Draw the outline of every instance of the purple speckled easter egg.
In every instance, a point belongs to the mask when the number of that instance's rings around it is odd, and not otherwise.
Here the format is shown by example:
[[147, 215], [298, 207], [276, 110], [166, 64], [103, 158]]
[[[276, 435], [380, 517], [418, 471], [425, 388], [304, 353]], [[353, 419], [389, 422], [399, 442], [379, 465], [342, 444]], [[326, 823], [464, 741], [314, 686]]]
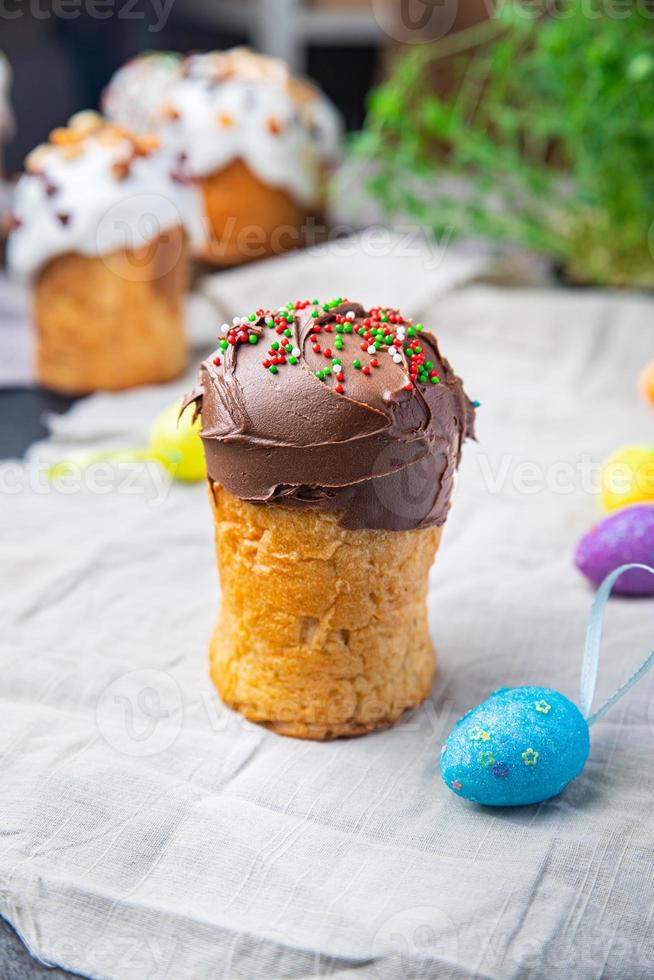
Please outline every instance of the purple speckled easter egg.
[[[634, 505], [620, 510], [608, 516], [585, 534], [579, 542], [575, 557], [575, 563], [578, 569], [595, 584], [599, 585], [607, 575], [622, 564], [634, 562], [644, 564], [654, 568], [654, 505]], [[654, 576], [644, 571], [636, 569], [624, 573], [614, 586], [614, 592], [629, 595], [654, 596]]]

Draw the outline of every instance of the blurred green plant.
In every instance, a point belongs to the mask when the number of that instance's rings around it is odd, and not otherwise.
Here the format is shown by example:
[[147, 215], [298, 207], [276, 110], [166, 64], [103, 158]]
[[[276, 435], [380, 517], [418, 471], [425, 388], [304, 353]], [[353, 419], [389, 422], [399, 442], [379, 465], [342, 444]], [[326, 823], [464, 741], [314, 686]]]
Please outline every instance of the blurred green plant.
[[[534, 2], [501, 2], [491, 19], [431, 44], [415, 46], [397, 59], [386, 82], [372, 92], [364, 131], [355, 137], [354, 151], [374, 164], [369, 189], [389, 214], [408, 214], [438, 235], [478, 236], [526, 247], [553, 258], [572, 282], [654, 287], [654, 9], [641, 2], [559, 0], [536, 12]], [[446, 58], [451, 75], [448, 95], [434, 95], [434, 73]]]

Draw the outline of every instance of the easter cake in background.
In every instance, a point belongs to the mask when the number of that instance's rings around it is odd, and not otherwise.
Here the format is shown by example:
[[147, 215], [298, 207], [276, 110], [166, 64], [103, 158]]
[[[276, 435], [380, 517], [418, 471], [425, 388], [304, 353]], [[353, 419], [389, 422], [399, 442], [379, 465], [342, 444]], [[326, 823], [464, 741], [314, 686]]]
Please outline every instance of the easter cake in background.
[[182, 76], [182, 56], [174, 52], [146, 51], [131, 59], [116, 71], [103, 91], [101, 98], [101, 110], [107, 118], [135, 132], [149, 133], [159, 130], [169, 118], [168, 101]]
[[363, 307], [341, 298], [325, 303], [301, 301], [271, 312], [259, 309], [224, 326], [218, 351], [201, 365], [199, 385], [185, 400], [200, 412], [221, 586], [220, 616], [210, 645], [211, 674], [223, 701], [249, 718], [285, 735], [317, 739], [359, 734], [393, 724], [405, 710], [429, 696], [435, 665], [426, 609], [428, 574], [441, 539], [464, 438], [473, 435], [474, 409], [433, 335], [392, 309]]
[[8, 253], [9, 268], [31, 282], [37, 335], [36, 364], [38, 378], [44, 386], [65, 393], [80, 394], [99, 389], [115, 389], [170, 380], [181, 373], [187, 360], [182, 305], [187, 278], [187, 238], [176, 186], [151, 159], [158, 146], [158, 138], [133, 134], [90, 111], [74, 116], [67, 127], [54, 130], [48, 143], [37, 147], [26, 160], [26, 171], [17, 184]]
[[102, 106], [107, 115], [123, 125], [138, 129], [155, 129], [161, 137], [170, 170], [176, 180], [194, 188], [203, 232], [195, 242], [197, 256], [215, 265], [232, 265], [294, 248], [306, 241], [306, 219], [321, 219], [325, 201], [325, 186], [328, 172], [339, 154], [342, 124], [335, 108], [313, 84], [293, 76], [283, 62], [256, 54], [242, 47], [228, 51], [189, 55], [183, 59], [171, 54], [147, 54], [133, 60], [117, 72], [103, 93]]

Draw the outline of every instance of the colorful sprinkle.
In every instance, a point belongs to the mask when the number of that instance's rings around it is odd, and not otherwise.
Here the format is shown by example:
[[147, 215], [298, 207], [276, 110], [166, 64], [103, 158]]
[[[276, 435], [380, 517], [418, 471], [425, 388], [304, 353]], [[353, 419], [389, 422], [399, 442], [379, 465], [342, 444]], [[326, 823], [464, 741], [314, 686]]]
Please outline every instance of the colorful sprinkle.
[[[264, 369], [275, 375], [282, 366], [296, 367], [302, 360], [302, 351], [297, 342], [298, 335], [308, 342], [314, 354], [322, 356], [333, 365], [314, 372], [318, 380], [324, 381], [334, 374], [334, 390], [338, 395], [345, 392], [346, 374], [339, 356], [347, 356], [346, 364], [370, 378], [373, 369], [380, 368], [379, 354], [388, 353], [394, 363], [408, 371], [408, 378], [402, 389], [410, 393], [417, 385], [431, 386], [442, 383], [434, 362], [428, 358], [432, 348], [418, 344], [418, 336], [424, 328], [422, 324], [413, 324], [396, 311], [381, 307], [374, 307], [364, 313], [357, 314], [354, 309], [337, 310], [349, 301], [340, 296], [321, 303], [317, 299], [291, 301], [274, 310], [259, 309], [233, 318], [231, 324], [223, 323], [220, 329], [222, 337], [219, 341], [220, 353], [244, 343], [255, 345], [261, 340], [263, 326], [274, 331], [278, 338], [267, 344], [267, 355], [261, 362]], [[371, 358], [366, 365], [358, 356], [350, 361], [348, 356], [347, 337], [356, 333], [357, 346]], [[307, 320], [298, 321], [297, 316], [306, 310]], [[213, 363], [218, 366], [223, 362], [217, 353]]]

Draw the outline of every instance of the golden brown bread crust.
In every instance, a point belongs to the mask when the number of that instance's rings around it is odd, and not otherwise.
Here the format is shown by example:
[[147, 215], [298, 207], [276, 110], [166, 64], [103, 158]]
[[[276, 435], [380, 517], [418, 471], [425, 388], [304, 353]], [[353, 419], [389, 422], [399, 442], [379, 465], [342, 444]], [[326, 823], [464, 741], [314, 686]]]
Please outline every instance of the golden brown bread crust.
[[250, 170], [241, 159], [237, 159], [222, 169], [202, 179], [199, 184], [204, 200], [204, 209], [209, 228], [210, 240], [200, 258], [216, 266], [232, 266], [274, 255], [296, 248], [304, 243], [303, 225], [307, 216], [305, 209], [295, 202], [286, 191], [263, 183]]
[[394, 724], [405, 710], [415, 706], [429, 696], [436, 660], [428, 630], [426, 603], [429, 570], [440, 541], [442, 527], [408, 531], [348, 530], [338, 527], [338, 514], [248, 503], [235, 497], [214, 482], [209, 489], [215, 521], [217, 560], [221, 582], [221, 609], [210, 647], [210, 674], [223, 701], [249, 719], [284, 735], [321, 740], [365, 733]]
[[99, 257], [70, 254], [58, 256], [46, 265], [35, 282], [34, 307], [37, 332], [37, 376], [44, 386], [63, 393], [82, 394], [101, 389], [114, 390], [172, 380], [184, 370], [187, 355], [182, 306], [188, 271], [187, 245], [183, 229], [173, 227], [140, 251], [122, 250]]

